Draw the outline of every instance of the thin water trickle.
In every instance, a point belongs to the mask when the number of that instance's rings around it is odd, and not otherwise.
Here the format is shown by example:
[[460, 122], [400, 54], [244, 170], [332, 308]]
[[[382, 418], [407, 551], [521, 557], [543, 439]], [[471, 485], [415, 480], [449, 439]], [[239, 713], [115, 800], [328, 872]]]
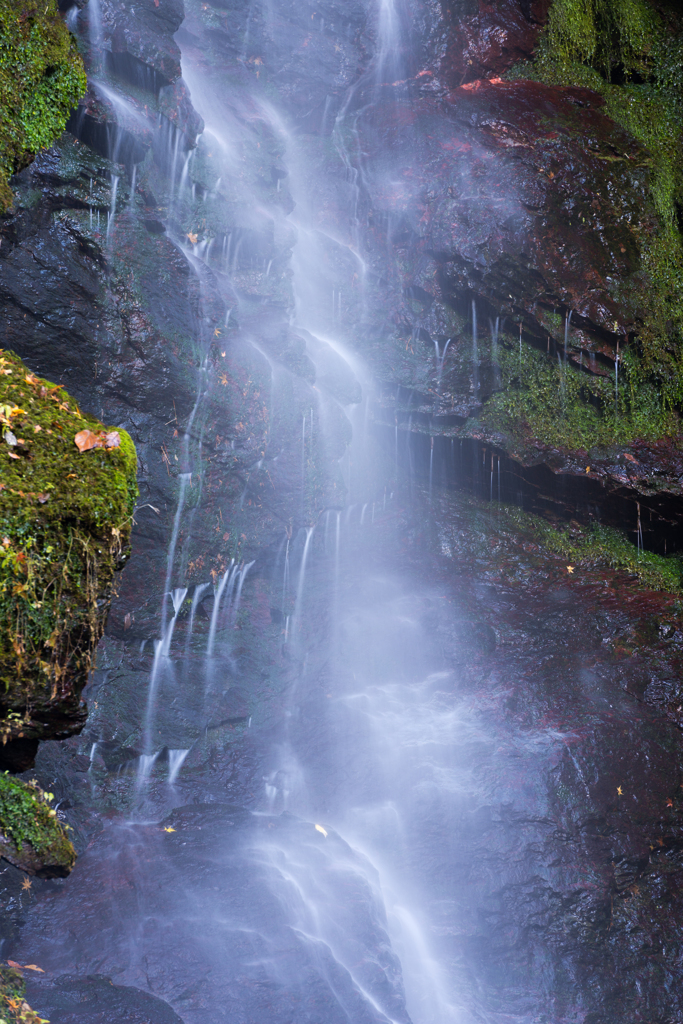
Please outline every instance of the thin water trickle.
[[207, 657], [212, 657], [218, 620], [222, 597], [227, 585], [233, 583], [239, 569], [233, 557], [229, 566], [220, 579], [219, 583], [214, 589], [214, 601], [213, 605], [207, 644]]
[[196, 586], [193, 593], [187, 631], [186, 638], [185, 657], [189, 654], [197, 608], [204, 594], [211, 585], [207, 582]]
[[313, 536], [315, 527], [305, 527], [305, 538], [299, 571], [295, 604], [292, 618], [291, 633], [291, 644], [295, 646], [299, 643], [303, 606], [304, 591], [306, 576], [306, 570], [309, 551], [311, 540]]
[[168, 756], [169, 767], [168, 778], [168, 784], [172, 786], [175, 784], [183, 764], [189, 753], [189, 748], [185, 749], [168, 749]]
[[476, 303], [473, 298], [471, 305], [472, 321], [472, 354], [473, 376], [473, 389], [475, 400], [477, 396], [479, 387], [479, 362], [478, 351], [477, 328], [477, 318]]
[[564, 362], [566, 367], [568, 356], [568, 346], [569, 332], [571, 320], [572, 312], [573, 311], [569, 310], [565, 318], [564, 333]]
[[179, 476], [180, 483], [178, 501], [172, 528], [167, 557], [167, 564], [161, 615], [161, 631], [163, 636], [166, 630], [167, 608], [167, 599], [171, 594], [171, 583], [173, 572], [175, 554], [185, 502], [187, 488], [191, 480], [191, 474], [182, 472]]

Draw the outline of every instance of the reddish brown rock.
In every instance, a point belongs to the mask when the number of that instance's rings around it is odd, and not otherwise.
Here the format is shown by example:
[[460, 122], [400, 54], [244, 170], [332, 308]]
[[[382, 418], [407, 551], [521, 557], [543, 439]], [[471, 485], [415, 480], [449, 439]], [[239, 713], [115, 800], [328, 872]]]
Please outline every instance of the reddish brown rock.
[[550, 0], [479, 0], [470, 12], [463, 12], [458, 5], [451, 3], [446, 9], [450, 29], [446, 55], [442, 65], [442, 76], [452, 87], [481, 78], [490, 78], [501, 75], [516, 63], [532, 57], [541, 27], [546, 21]]

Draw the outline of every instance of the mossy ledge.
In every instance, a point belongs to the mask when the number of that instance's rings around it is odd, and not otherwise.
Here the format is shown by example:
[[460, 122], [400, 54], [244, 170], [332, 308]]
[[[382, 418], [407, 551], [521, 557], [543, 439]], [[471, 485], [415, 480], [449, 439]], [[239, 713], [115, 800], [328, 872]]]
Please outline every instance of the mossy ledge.
[[39, 150], [50, 145], [63, 131], [70, 113], [87, 88], [86, 73], [75, 42], [62, 19], [53, 0], [0, 0], [0, 213], [11, 207], [13, 199], [8, 181], [10, 176], [29, 164]]
[[76, 852], [54, 810], [51, 806], [53, 795], [41, 790], [35, 780], [26, 783], [3, 772], [0, 776], [0, 856], [29, 874], [45, 878], [65, 877], [70, 873], [76, 860]]
[[81, 451], [73, 439], [84, 429], [98, 436], [109, 430], [93, 417], [80, 412], [75, 401], [59, 386], [35, 376], [13, 352], [0, 350], [0, 739], [0, 766], [24, 769], [32, 763], [13, 765], [6, 755], [11, 743], [35, 746], [40, 739], [64, 737], [80, 730], [86, 716], [79, 696], [88, 679], [96, 646], [102, 635], [111, 598], [114, 574], [128, 558], [132, 516], [137, 493], [137, 459], [133, 442], [124, 430], [116, 430], [112, 446]]

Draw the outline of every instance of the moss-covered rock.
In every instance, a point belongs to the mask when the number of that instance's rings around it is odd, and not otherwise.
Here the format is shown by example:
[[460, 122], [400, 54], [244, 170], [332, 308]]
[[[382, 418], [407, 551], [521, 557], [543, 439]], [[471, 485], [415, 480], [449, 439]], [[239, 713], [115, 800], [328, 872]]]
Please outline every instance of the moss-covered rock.
[[0, 0], [0, 212], [12, 205], [12, 195], [8, 182], [10, 176], [30, 163], [37, 151], [50, 145], [62, 132], [72, 109], [85, 91], [87, 85], [85, 71], [75, 43], [58, 12], [55, 0], [22, 0], [18, 3], [7, 0]]
[[[115, 573], [126, 561], [135, 499], [137, 458], [133, 444], [126, 431], [106, 431], [95, 418], [81, 413], [73, 399], [59, 386], [35, 376], [15, 354], [0, 350], [0, 665], [0, 730], [2, 741], [66, 736], [79, 729], [85, 718], [79, 695], [88, 678], [95, 649], [103, 631]], [[101, 445], [81, 451], [74, 437], [81, 435]]]
[[21, 972], [15, 968], [0, 966], [0, 1023], [5, 1024], [42, 1024], [46, 1020], [32, 1010], [25, 999], [26, 985]]
[[52, 795], [41, 790], [35, 781], [25, 783], [5, 773], [0, 775], [0, 856], [30, 874], [45, 878], [64, 877], [69, 874], [76, 860], [75, 850], [51, 805]]

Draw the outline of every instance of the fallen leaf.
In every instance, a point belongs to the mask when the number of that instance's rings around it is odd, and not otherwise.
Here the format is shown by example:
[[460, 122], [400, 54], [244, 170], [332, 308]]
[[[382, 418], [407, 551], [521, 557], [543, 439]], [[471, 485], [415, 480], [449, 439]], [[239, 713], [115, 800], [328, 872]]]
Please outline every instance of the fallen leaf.
[[572, 574], [574, 571], [574, 567], [570, 565], [567, 565], [566, 567], [569, 574]]
[[321, 833], [326, 838], [328, 834], [324, 827], [318, 824], [315, 824], [315, 829]]
[[666, 806], [669, 807], [673, 807], [673, 803], [672, 799], [668, 798], [666, 802]]
[[42, 429], [40, 425], [36, 424], [35, 424], [33, 429], [35, 433], [41, 432]]
[[590, 473], [591, 466], [587, 466], [585, 471], [586, 473]]
[[620, 786], [617, 787], [617, 792], [619, 796], [623, 795], [622, 787]]
[[22, 888], [23, 890], [27, 890], [31, 889], [32, 884], [30, 878], [26, 877], [22, 880]]
[[80, 451], [83, 452], [96, 448], [101, 448], [112, 449], [120, 446], [120, 434], [116, 431], [107, 432], [103, 431], [96, 432], [87, 429], [78, 432], [74, 437], [74, 442]]
[[192, 245], [196, 244], [198, 240], [198, 235], [191, 232], [189, 232], [186, 237], [188, 238]]
[[46, 972], [35, 964], [24, 965], [24, 969], [28, 969], [42, 973]]
[[3, 437], [7, 444], [11, 446], [17, 446], [17, 439], [14, 433], [11, 430], [7, 429], [3, 433]]
[[629, 453], [624, 453], [624, 458], [633, 463], [637, 463], [637, 459], [634, 456]]
[[167, 833], [172, 833], [176, 831], [174, 828], [170, 827], [166, 827], [162, 830]]
[[18, 963], [12, 960], [8, 959], [7, 964], [11, 967], [21, 969], [21, 965]]
[[90, 430], [86, 429], [77, 433], [73, 439], [80, 452], [89, 450], [95, 447], [102, 447], [103, 443], [101, 437], [101, 433], [96, 433]]
[[8, 457], [15, 459], [19, 459], [20, 457], [16, 454], [12, 452], [8, 452]]

